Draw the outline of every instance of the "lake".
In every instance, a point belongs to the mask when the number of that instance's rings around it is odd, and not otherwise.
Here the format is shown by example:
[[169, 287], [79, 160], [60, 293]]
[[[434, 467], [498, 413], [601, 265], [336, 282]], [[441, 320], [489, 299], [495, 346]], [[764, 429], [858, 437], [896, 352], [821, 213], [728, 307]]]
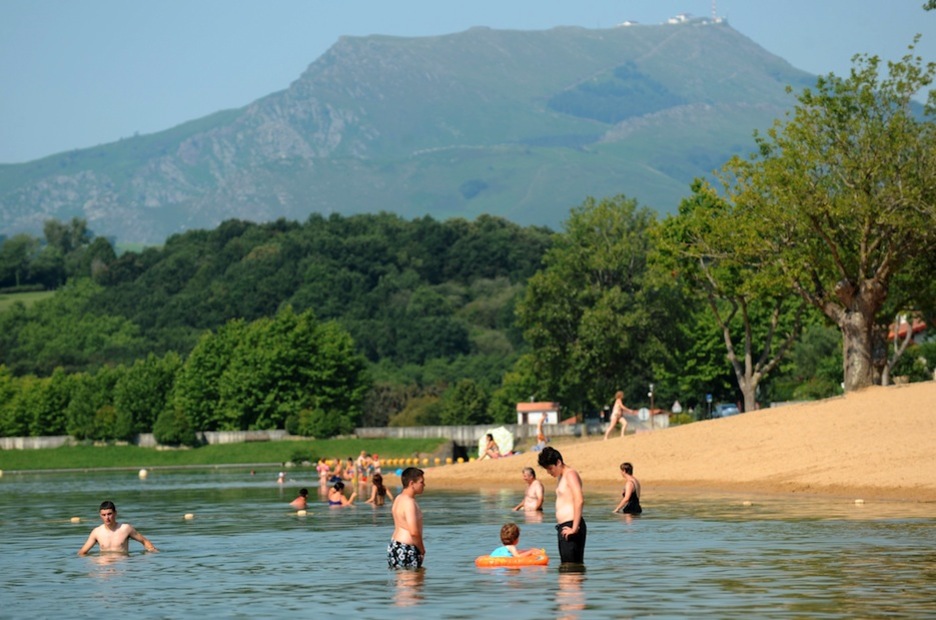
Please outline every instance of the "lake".
[[[452, 492], [433, 486], [431, 469], [427, 470], [427, 491], [419, 500], [425, 515], [427, 562], [423, 571], [389, 571], [384, 554], [393, 527], [389, 507], [330, 508], [318, 502], [318, 487], [307, 470], [290, 470], [286, 485], [275, 484], [276, 470], [221, 469], [155, 470], [141, 480], [136, 471], [7, 474], [0, 479], [0, 568], [4, 580], [1, 617], [275, 618], [296, 616], [458, 618], [505, 616], [512, 620], [554, 618], [674, 618], [705, 615], [721, 618], [916, 618], [936, 616], [936, 505], [897, 502], [869, 502], [801, 496], [759, 497], [668, 492], [657, 497], [645, 491], [643, 517], [630, 518], [609, 512], [618, 499], [613, 488], [586, 488], [588, 533], [585, 570], [560, 571], [552, 510], [555, 482], [546, 475], [547, 511], [530, 517], [510, 510], [520, 499], [520, 490]], [[116, 502], [120, 520], [130, 522], [159, 547], [161, 553], [147, 553], [133, 540], [130, 554], [75, 556], [91, 529], [100, 523], [96, 509], [105, 498]], [[520, 548], [544, 547], [551, 556], [550, 566], [512, 569], [476, 569], [472, 559], [499, 546], [499, 528], [507, 520], [521, 525]], [[306, 485], [314, 502], [303, 518], [286, 504]]]

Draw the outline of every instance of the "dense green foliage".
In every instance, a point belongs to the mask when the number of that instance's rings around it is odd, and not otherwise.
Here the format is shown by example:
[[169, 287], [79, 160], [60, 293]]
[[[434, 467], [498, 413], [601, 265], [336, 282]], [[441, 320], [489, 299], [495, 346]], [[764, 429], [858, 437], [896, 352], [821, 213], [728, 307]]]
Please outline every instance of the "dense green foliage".
[[[675, 328], [684, 305], [675, 287], [648, 279], [648, 254], [653, 240], [649, 233], [656, 221], [649, 209], [640, 209], [635, 201], [621, 196], [600, 201], [590, 200], [573, 210], [565, 230], [546, 255], [545, 268], [530, 279], [525, 297], [518, 309], [518, 317], [533, 350], [531, 363], [536, 397], [559, 400], [573, 411], [583, 411], [612, 401], [615, 390], [625, 390], [631, 403], [645, 402], [642, 395], [648, 392], [649, 384], [676, 373], [675, 353], [680, 347]], [[659, 395], [667, 399], [675, 397], [675, 386], [665, 384]]]
[[936, 91], [929, 90], [929, 103], [921, 114], [912, 99], [931, 85], [936, 74], [936, 64], [913, 55], [912, 51], [900, 61], [887, 63], [886, 75], [879, 57], [858, 56], [849, 77], [826, 76], [798, 94], [798, 104], [788, 118], [757, 139], [759, 152], [750, 159], [733, 158], [721, 172], [730, 212], [719, 227], [735, 231], [736, 250], [777, 293], [785, 289], [801, 297], [840, 329], [844, 343], [844, 380], [846, 391], [880, 382], [885, 360], [887, 326], [898, 311], [932, 315], [933, 291], [930, 267], [936, 260]]

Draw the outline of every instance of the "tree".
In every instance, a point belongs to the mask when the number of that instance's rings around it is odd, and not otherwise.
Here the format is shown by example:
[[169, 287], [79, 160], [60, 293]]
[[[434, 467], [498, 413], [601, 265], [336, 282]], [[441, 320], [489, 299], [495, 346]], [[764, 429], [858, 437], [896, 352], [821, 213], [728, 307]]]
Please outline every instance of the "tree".
[[39, 247], [39, 240], [27, 234], [18, 234], [4, 241], [0, 247], [0, 286], [20, 286], [26, 283], [31, 263], [38, 251]]
[[487, 414], [488, 397], [485, 391], [473, 379], [463, 379], [444, 393], [442, 400], [441, 420], [444, 425], [470, 425], [483, 424], [489, 421]]
[[542, 388], [538, 398], [560, 401], [564, 409], [578, 412], [610, 401], [615, 391], [621, 389], [631, 396], [646, 394], [648, 387], [672, 360], [674, 327], [682, 305], [671, 285], [651, 285], [648, 281], [647, 257], [652, 243], [649, 232], [655, 221], [653, 213], [645, 208], [638, 208], [635, 200], [619, 196], [599, 201], [590, 198], [573, 210], [562, 234], [556, 235], [553, 246], [544, 258], [544, 268], [530, 278], [524, 298], [517, 307], [518, 323], [532, 349], [534, 382]]
[[888, 76], [880, 77], [881, 63], [877, 56], [857, 55], [848, 79], [830, 75], [818, 78], [815, 89], [804, 88], [786, 122], [777, 122], [765, 136], [755, 136], [760, 151], [748, 160], [735, 157], [719, 173], [735, 213], [734, 226], [743, 232], [740, 250], [759, 271], [785, 279], [788, 286], [837, 325], [843, 336], [843, 361], [846, 392], [875, 383], [875, 351], [885, 351], [876, 328], [896, 275], [915, 261], [934, 252], [936, 228], [936, 124], [932, 119], [936, 98], [932, 90], [922, 117], [915, 113], [912, 97], [933, 82], [936, 65], [914, 57], [912, 53], [888, 65]]
[[663, 269], [679, 275], [689, 294], [696, 293], [703, 298], [721, 333], [730, 363], [744, 401], [744, 410], [749, 411], [756, 408], [758, 386], [780, 362], [800, 332], [800, 319], [806, 304], [786, 287], [780, 286], [747, 260], [736, 248], [745, 242], [737, 237], [748, 232], [733, 225], [734, 215], [730, 205], [721, 199], [706, 185], [697, 181], [693, 186], [693, 196], [682, 201], [678, 215], [667, 219], [657, 231], [659, 241], [656, 259]]

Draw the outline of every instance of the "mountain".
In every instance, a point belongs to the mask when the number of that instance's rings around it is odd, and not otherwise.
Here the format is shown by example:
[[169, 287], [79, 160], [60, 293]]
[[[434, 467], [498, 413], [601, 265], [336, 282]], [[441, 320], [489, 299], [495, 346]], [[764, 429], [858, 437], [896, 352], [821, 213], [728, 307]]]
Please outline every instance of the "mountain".
[[95, 232], [126, 242], [160, 244], [170, 234], [193, 228], [212, 228], [228, 218], [264, 221], [283, 217], [302, 221], [311, 213], [395, 212], [405, 217], [473, 217], [486, 212], [520, 223], [557, 227], [586, 196], [602, 197], [623, 193], [660, 212], [673, 212], [694, 177], [708, 174], [732, 154], [753, 151], [752, 130], [765, 128], [793, 104], [784, 86], [802, 87], [813, 79], [760, 47], [723, 22], [695, 20], [690, 23], [593, 29], [567, 27], [531, 32], [476, 28], [446, 36], [411, 38], [381, 36], [343, 37], [287, 88], [239, 109], [222, 111], [165, 131], [0, 168], [0, 233], [41, 232], [43, 220], [84, 217]]

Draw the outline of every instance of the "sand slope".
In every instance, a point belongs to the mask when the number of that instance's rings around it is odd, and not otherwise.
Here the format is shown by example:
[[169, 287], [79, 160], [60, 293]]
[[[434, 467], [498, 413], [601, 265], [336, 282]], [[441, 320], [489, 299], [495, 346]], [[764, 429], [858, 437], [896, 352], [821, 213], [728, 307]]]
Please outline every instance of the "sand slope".
[[[874, 387], [829, 400], [765, 409], [725, 419], [711, 420], [604, 441], [602, 437], [588, 437], [554, 444], [568, 464], [579, 470], [586, 485], [619, 484], [618, 465], [623, 461], [631, 461], [647, 495], [652, 490], [670, 487], [767, 493], [795, 493], [936, 502], [936, 381], [899, 386]], [[553, 489], [544, 472], [535, 465], [536, 453], [527, 453], [492, 461], [475, 462], [434, 468], [427, 475], [428, 486], [469, 485], [482, 486], [505, 485], [524, 487], [518, 471], [524, 466], [533, 465], [549, 491]]]

